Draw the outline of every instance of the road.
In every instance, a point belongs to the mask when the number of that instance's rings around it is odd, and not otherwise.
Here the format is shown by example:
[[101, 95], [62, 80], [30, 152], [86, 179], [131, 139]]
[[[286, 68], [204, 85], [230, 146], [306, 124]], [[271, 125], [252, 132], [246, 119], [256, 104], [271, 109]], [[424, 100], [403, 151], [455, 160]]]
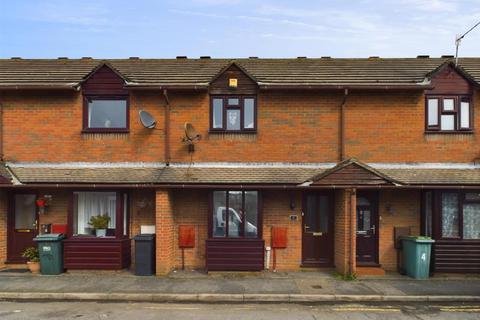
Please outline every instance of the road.
[[423, 304], [383, 304], [379, 305], [369, 304], [306, 305], [288, 304], [235, 304], [231, 305], [223, 304], [164, 304], [142, 303], [106, 303], [84, 302], [5, 302], [0, 302], [0, 319], [104, 319], [133, 320], [164, 319], [172, 320], [181, 319], [199, 319], [218, 320], [251, 319], [258, 320], [307, 319], [320, 320], [353, 319], [357, 320], [368, 319], [413, 319], [420, 320], [433, 319], [437, 320], [444, 319], [480, 319], [480, 304], [437, 304], [428, 306]]

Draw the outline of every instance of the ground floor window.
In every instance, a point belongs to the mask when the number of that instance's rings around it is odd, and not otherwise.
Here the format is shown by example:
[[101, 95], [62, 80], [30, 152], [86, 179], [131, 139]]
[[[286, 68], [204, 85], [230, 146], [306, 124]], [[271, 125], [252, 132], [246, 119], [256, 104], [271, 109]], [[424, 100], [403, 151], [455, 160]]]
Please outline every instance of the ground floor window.
[[214, 191], [212, 194], [212, 224], [211, 233], [212, 237], [227, 238], [257, 238], [259, 235], [259, 200], [257, 191]]
[[424, 228], [423, 233], [428, 236], [432, 236], [432, 223], [436, 223], [436, 237], [447, 239], [466, 239], [464, 240], [480, 239], [480, 191], [429, 191], [424, 193], [423, 204], [423, 215], [424, 219], [423, 224]]
[[[128, 235], [128, 209], [127, 194], [115, 192], [74, 192], [73, 197], [73, 235], [86, 235], [90, 236], [95, 235], [95, 230], [91, 223], [92, 217], [103, 216], [108, 217], [108, 222], [106, 236]], [[121, 222], [120, 224], [116, 222]]]

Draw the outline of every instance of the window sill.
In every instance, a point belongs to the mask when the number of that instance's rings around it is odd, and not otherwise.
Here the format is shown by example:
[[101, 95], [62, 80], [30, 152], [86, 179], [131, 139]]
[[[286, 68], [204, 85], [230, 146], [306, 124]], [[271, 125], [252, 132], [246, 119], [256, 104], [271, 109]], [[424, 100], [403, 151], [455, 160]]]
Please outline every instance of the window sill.
[[257, 132], [256, 130], [248, 131], [242, 131], [224, 130], [220, 131], [214, 130], [209, 130], [208, 134], [256, 134]]
[[441, 134], [439, 135], [447, 134], [445, 135], [454, 134], [465, 134], [469, 135], [470, 134], [474, 134], [474, 131], [472, 130], [467, 130], [463, 131], [425, 131], [424, 134]]
[[129, 129], [110, 129], [106, 130], [98, 129], [84, 129], [80, 132], [83, 134], [103, 134], [120, 133], [124, 133], [126, 134], [130, 132]]

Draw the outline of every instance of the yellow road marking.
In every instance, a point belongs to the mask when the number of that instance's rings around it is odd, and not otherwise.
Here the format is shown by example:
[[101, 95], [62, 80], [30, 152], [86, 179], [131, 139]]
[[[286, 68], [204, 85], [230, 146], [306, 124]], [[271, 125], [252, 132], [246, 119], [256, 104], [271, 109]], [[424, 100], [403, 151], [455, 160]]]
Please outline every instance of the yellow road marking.
[[480, 312], [480, 308], [440, 308], [440, 311], [445, 312]]

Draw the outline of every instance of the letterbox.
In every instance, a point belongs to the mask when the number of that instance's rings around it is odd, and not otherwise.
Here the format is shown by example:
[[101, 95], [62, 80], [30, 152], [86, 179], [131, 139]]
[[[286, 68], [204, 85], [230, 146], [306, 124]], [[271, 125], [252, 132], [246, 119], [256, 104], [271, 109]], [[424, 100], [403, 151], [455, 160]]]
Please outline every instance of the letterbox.
[[187, 226], [183, 225], [185, 226], [179, 226], [179, 247], [182, 248], [191, 248], [195, 247], [195, 231], [194, 226]]
[[272, 242], [271, 247], [274, 249], [282, 248], [286, 248], [287, 246], [287, 228], [285, 227], [272, 227]]

